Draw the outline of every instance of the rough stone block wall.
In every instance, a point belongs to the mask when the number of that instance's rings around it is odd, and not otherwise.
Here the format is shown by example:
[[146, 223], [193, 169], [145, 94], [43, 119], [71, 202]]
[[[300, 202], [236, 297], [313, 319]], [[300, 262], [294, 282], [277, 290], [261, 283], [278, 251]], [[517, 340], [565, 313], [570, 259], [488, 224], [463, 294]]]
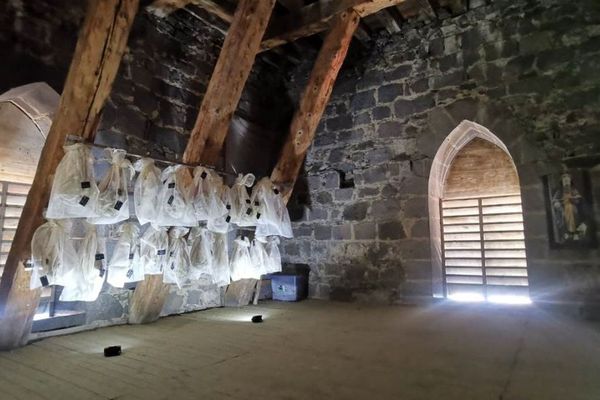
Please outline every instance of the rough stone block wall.
[[[381, 41], [359, 74], [347, 72], [339, 79], [313, 145], [307, 157], [303, 176], [291, 207], [296, 238], [284, 244], [284, 259], [291, 263], [307, 263], [311, 267], [310, 296], [320, 298], [393, 302], [416, 296], [430, 297], [432, 293], [432, 275], [428, 213], [428, 179], [433, 157], [446, 136], [463, 120], [470, 120], [488, 128], [506, 144], [517, 166], [524, 204], [527, 250], [532, 294], [539, 300], [577, 302], [600, 288], [600, 254], [598, 250], [553, 250], [549, 249], [542, 181], [542, 175], [559, 171], [566, 158], [596, 159], [600, 153], [600, 3], [593, 1], [569, 2], [557, 0], [497, 0], [489, 2], [471, 2], [471, 8], [467, 13], [425, 25], [404, 26], [401, 32]], [[596, 173], [594, 187], [600, 187]]]

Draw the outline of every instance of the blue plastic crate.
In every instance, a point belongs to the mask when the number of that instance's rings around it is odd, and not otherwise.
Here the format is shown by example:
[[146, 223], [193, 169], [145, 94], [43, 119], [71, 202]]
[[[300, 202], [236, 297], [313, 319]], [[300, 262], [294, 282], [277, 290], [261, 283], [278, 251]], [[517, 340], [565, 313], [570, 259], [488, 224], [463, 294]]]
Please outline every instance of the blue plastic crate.
[[308, 288], [307, 283], [307, 278], [303, 275], [294, 275], [278, 274], [271, 276], [271, 283], [273, 300], [286, 301], [298, 301], [307, 297]]

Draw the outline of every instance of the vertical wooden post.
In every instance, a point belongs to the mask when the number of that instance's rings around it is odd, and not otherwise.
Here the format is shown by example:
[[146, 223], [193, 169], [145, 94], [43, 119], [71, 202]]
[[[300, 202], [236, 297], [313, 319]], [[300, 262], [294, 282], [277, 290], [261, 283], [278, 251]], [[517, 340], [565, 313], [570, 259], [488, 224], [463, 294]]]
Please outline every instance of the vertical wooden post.
[[[276, 0], [240, 0], [229, 29], [198, 114], [197, 119], [183, 156], [183, 163], [201, 163], [214, 166], [218, 162], [231, 120], [239, 102], [245, 84], [252, 68], [273, 9]], [[144, 281], [139, 282], [130, 300], [129, 322], [137, 324], [156, 321], [159, 317], [169, 292], [167, 285], [163, 284], [161, 275], [147, 275]]]
[[336, 79], [347, 53], [353, 35], [360, 21], [359, 15], [354, 10], [349, 10], [336, 16], [319, 53], [308, 83], [304, 91], [297, 110], [293, 118], [288, 136], [282, 150], [278, 161], [271, 175], [271, 180], [281, 188], [282, 194], [287, 202], [291, 194], [296, 180], [309, 147], [315, 135], [320, 120], [330, 97]]
[[39, 301], [39, 291], [30, 291], [23, 286], [26, 281], [23, 263], [29, 254], [31, 238], [35, 230], [43, 221], [43, 211], [47, 204], [55, 170], [63, 155], [62, 147], [68, 134], [79, 135], [89, 140], [93, 140], [103, 107], [108, 96], [125, 50], [130, 30], [139, 5], [139, 0], [90, 0], [86, 16], [79, 37], [58, 108], [41, 154], [34, 180], [23, 210], [0, 285], [0, 348], [10, 348], [24, 344], [31, 327], [32, 318]]

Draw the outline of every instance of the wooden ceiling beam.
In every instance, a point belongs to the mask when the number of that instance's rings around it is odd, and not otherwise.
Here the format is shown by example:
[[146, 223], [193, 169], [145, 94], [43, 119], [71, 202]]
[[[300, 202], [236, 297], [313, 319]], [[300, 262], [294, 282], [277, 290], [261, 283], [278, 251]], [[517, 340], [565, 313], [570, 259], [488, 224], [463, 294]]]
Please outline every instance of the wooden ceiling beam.
[[[240, 0], [232, 20], [200, 108], [198, 115], [183, 156], [183, 162], [193, 164], [199, 163], [215, 166], [220, 158], [223, 145], [234, 113], [238, 105], [244, 86], [252, 68], [273, 9], [276, 0]], [[129, 322], [138, 324], [152, 322], [158, 319], [168, 295], [168, 286], [163, 283], [161, 275], [147, 275], [144, 280], [137, 285], [130, 302]]]
[[333, 18], [345, 11], [352, 10], [357, 13], [361, 18], [378, 12], [386, 8], [400, 4], [406, 0], [324, 0], [304, 6], [299, 12], [274, 20], [269, 27], [267, 34], [261, 45], [261, 51], [265, 51], [277, 46], [311, 35], [322, 32], [328, 29]]
[[[89, 4], [57, 110], [40, 156], [35, 177], [25, 204], [6, 263], [0, 286], [0, 347], [4, 348], [22, 345], [30, 331], [32, 319], [36, 309], [40, 291], [30, 291], [28, 284], [18, 277], [24, 277], [23, 264], [29, 256], [32, 237], [34, 232], [43, 222], [43, 212], [48, 203], [54, 173], [63, 155], [63, 148], [67, 134], [80, 135], [88, 141], [93, 141], [105, 102], [109, 95], [123, 55], [125, 51], [130, 30], [139, 6], [139, 0], [91, 0]], [[38, 295], [32, 297], [32, 292]]]
[[360, 21], [360, 17], [356, 11], [349, 10], [337, 14], [332, 21], [331, 28], [324, 41], [315, 63], [308, 82], [301, 97], [298, 108], [292, 120], [289, 133], [281, 152], [277, 163], [271, 175], [271, 180], [280, 187], [283, 196], [288, 202], [308, 149], [313, 140], [320, 120], [328, 102], [337, 76], [346, 56], [354, 33]]

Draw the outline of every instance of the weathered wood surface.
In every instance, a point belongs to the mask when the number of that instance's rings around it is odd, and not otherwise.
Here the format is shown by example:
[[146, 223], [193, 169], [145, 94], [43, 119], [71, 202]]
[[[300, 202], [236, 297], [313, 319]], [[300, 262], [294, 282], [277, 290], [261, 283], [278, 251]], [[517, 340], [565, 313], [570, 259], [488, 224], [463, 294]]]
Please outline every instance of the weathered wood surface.
[[232, 283], [227, 287], [227, 291], [225, 293], [224, 305], [227, 307], [240, 307], [248, 305], [253, 299], [253, 295], [254, 295], [257, 283], [261, 281], [254, 279], [243, 279]]
[[146, 275], [145, 280], [139, 283], [130, 299], [129, 306], [129, 323], [136, 324], [148, 323], [156, 320], [159, 316], [169, 292], [169, 285], [163, 284], [163, 275]]
[[352, 36], [360, 20], [359, 15], [351, 10], [342, 13], [337, 16], [322, 46], [299, 104], [299, 107], [293, 118], [289, 133], [277, 163], [271, 175], [271, 180], [281, 188], [282, 194], [287, 201], [292, 191], [308, 149], [315, 135], [317, 127], [330, 97], [337, 76], [346, 56]]
[[[5, 315], [4, 310], [16, 313], [23, 308], [32, 312], [36, 311], [25, 307], [29, 301], [28, 296], [18, 296], [16, 276], [19, 267], [29, 256], [31, 239], [35, 230], [43, 221], [43, 211], [47, 204], [55, 170], [63, 155], [62, 149], [67, 134], [79, 135], [89, 140], [93, 139], [105, 101], [109, 94], [123, 54], [125, 50], [129, 32], [138, 8], [138, 0], [91, 0], [89, 5], [60, 100], [59, 107], [45, 142], [30, 193], [25, 204], [8, 258], [0, 286], [0, 315]], [[18, 336], [24, 334], [15, 330], [14, 334]]]
[[238, 4], [231, 27], [228, 32], [199, 111], [197, 119], [184, 154], [184, 159], [188, 162], [202, 162], [209, 165], [215, 165], [219, 160], [224, 141], [226, 137], [232, 117], [238, 105], [245, 84], [251, 70], [262, 39], [271, 15], [275, 0], [241, 0]]

